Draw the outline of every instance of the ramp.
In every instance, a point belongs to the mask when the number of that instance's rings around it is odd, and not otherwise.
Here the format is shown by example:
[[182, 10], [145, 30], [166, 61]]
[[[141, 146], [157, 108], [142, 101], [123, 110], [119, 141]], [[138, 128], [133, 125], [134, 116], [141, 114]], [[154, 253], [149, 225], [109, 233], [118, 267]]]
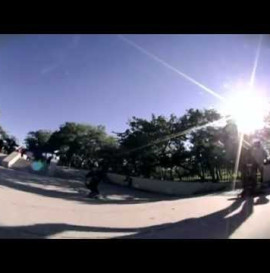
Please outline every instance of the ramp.
[[10, 168], [21, 158], [21, 154], [17, 152], [12, 152], [12, 153], [4, 158], [1, 163], [4, 167], [9, 168]]
[[16, 170], [25, 171], [30, 171], [31, 169], [31, 162], [21, 157], [22, 158], [20, 158], [13, 164], [11, 168]]

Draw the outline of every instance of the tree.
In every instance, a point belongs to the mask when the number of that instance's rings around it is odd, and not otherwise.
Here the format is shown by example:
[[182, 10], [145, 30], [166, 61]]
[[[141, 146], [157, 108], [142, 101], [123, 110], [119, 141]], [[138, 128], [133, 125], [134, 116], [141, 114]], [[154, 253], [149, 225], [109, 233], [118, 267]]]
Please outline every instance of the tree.
[[158, 116], [152, 115], [152, 119], [148, 121], [144, 119], [133, 117], [129, 122], [129, 128], [123, 133], [117, 133], [119, 140], [120, 146], [123, 156], [133, 167], [134, 173], [148, 177], [154, 174], [157, 167], [162, 167], [166, 169], [172, 169], [172, 152], [184, 146], [183, 141], [186, 136], [175, 136], [179, 131], [178, 119], [172, 114], [168, 120], [163, 116]]
[[16, 151], [16, 150], [19, 145], [18, 146], [17, 141], [15, 137], [13, 136], [8, 136], [10, 137], [6, 137], [3, 141], [3, 148], [6, 153], [9, 154], [15, 151]]
[[26, 139], [27, 148], [39, 155], [45, 152], [59, 152], [61, 164], [78, 168], [87, 168], [96, 162], [102, 162], [106, 165], [112, 167], [114, 172], [121, 173], [131, 172], [136, 176], [167, 178], [174, 179], [177, 175], [180, 180], [186, 176], [198, 176], [202, 182], [207, 180], [209, 175], [214, 183], [222, 180], [222, 169], [233, 170], [239, 139], [236, 125], [232, 121], [228, 121], [226, 126], [217, 123], [221, 119], [221, 115], [213, 109], [189, 109], [180, 117], [173, 115], [169, 117], [152, 115], [150, 120], [134, 117], [128, 121], [129, 128], [121, 133], [116, 133], [117, 139], [107, 134], [104, 127], [72, 122], [67, 122], [59, 127], [57, 131], [53, 132], [42, 130], [29, 133]]
[[0, 125], [0, 152], [7, 152], [5, 153], [9, 154], [16, 150], [16, 148], [20, 145], [16, 144], [18, 143], [17, 139], [13, 136], [10, 136]]
[[199, 123], [208, 124], [208, 126], [200, 127], [200, 130], [193, 130], [189, 136], [189, 140], [191, 144], [191, 150], [190, 150], [192, 157], [191, 164], [193, 171], [198, 174], [203, 182], [206, 178], [206, 174], [210, 174], [213, 182], [217, 182], [222, 179], [222, 169], [226, 169], [232, 171], [235, 161], [237, 149], [239, 141], [237, 128], [235, 124], [232, 120], [228, 120], [226, 125], [214, 124], [211, 122], [219, 121], [221, 116], [216, 110], [211, 109], [202, 111], [196, 110], [189, 111], [190, 119], [194, 124]]
[[0, 126], [0, 151], [1, 153], [4, 148], [5, 142], [4, 140], [9, 137], [8, 136], [8, 135], [4, 129]]
[[127, 160], [133, 167], [134, 173], [148, 177], [155, 174], [157, 168], [166, 172], [169, 171], [169, 178], [173, 179], [174, 174], [178, 172], [178, 177], [181, 179], [183, 175], [198, 175], [201, 179], [201, 181], [205, 181], [209, 172], [213, 182], [221, 180], [221, 168], [226, 165], [225, 156], [226, 152], [224, 143], [222, 142], [226, 134], [223, 130], [223, 126], [217, 126], [212, 123], [221, 119], [221, 115], [212, 109], [208, 110], [199, 110], [189, 109], [182, 117], [178, 118], [172, 114], [168, 119], [162, 116], [157, 116], [153, 115], [150, 121], [134, 117], [129, 122], [129, 128], [123, 133], [117, 133], [118, 136], [123, 159]]
[[190, 124], [187, 126], [194, 129], [189, 134], [188, 139], [191, 145], [190, 152], [189, 166], [191, 167], [193, 173], [198, 175], [204, 182], [206, 178], [206, 173], [210, 173], [213, 182], [220, 180], [220, 174], [218, 168], [222, 160], [222, 149], [218, 143], [220, 136], [220, 127], [212, 126], [212, 122], [219, 120], [222, 117], [214, 110], [202, 110], [204, 111], [190, 109], [180, 120], [185, 124]]
[[33, 131], [29, 132], [25, 140], [26, 147], [29, 151], [33, 152], [35, 158], [37, 159], [41, 159], [43, 153], [47, 153], [51, 152], [51, 150], [48, 144], [48, 142], [52, 134], [52, 132], [48, 130], [39, 130], [37, 131]]
[[54, 132], [51, 136], [48, 142], [49, 147], [53, 150], [59, 150], [61, 162], [65, 165], [77, 167], [87, 167], [95, 162], [100, 160], [101, 152], [105, 153], [106, 148], [112, 147], [116, 144], [116, 140], [112, 137], [107, 135], [106, 131], [104, 126], [94, 126], [86, 124], [77, 123], [71, 122], [67, 122], [60, 126], [59, 130]]

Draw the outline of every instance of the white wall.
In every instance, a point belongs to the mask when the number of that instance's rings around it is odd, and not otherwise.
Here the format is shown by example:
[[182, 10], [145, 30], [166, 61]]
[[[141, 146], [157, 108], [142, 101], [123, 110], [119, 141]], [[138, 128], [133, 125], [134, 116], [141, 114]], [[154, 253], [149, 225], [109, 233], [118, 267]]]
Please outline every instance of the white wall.
[[[184, 182], [164, 181], [152, 179], [148, 179], [135, 177], [132, 177], [133, 183], [132, 182], [133, 187], [139, 189], [153, 192], [169, 194], [170, 195], [174, 195], [187, 196], [202, 193], [212, 192], [224, 189], [229, 185], [222, 183], [217, 183], [217, 184], [209, 182], [199, 183], [201, 182]], [[116, 174], [108, 173], [108, 177], [112, 183], [123, 185], [127, 185], [127, 182], [125, 182], [125, 176]]]

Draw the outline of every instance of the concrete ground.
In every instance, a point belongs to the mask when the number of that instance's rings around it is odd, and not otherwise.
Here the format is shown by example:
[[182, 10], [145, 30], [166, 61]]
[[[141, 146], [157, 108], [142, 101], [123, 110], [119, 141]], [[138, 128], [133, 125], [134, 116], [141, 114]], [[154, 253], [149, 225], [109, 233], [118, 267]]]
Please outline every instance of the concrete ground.
[[81, 181], [40, 176], [0, 167], [0, 238], [147, 238], [170, 238], [174, 239], [181, 238], [270, 238], [270, 206], [269, 201], [270, 193], [258, 197], [241, 200], [235, 198], [236, 192], [217, 193], [204, 196], [181, 199], [162, 195], [143, 192], [109, 184], [101, 184], [100, 189], [103, 196], [98, 200], [91, 200], [86, 197], [87, 192]]

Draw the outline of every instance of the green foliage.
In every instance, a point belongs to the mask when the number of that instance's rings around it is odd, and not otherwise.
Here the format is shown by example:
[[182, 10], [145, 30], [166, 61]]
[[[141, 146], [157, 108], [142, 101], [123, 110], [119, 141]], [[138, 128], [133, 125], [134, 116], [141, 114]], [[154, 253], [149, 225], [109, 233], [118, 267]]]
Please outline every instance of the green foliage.
[[225, 149], [234, 142], [237, 146], [238, 136], [237, 130], [234, 134], [228, 128], [234, 124], [227, 124], [226, 128], [212, 124], [221, 118], [220, 114], [213, 109], [207, 110], [200, 110], [188, 109], [184, 115], [179, 118], [173, 115], [168, 118], [153, 115], [150, 121], [134, 117], [129, 122], [129, 128], [123, 133], [117, 133], [123, 157], [131, 167], [133, 173], [147, 177], [156, 176], [159, 172], [160, 178], [164, 178], [164, 170], [169, 172], [169, 178], [172, 179], [176, 176], [180, 179], [184, 176], [191, 175], [200, 177], [201, 181], [205, 181], [207, 177], [211, 177], [213, 182], [218, 182], [221, 178], [221, 168], [231, 168], [232, 166], [230, 151]]
[[0, 125], [0, 151], [5, 153], [9, 154], [16, 150], [16, 149], [19, 145], [17, 144], [17, 140], [14, 136], [10, 136]]
[[16, 150], [16, 149], [19, 145], [18, 146], [17, 141], [15, 137], [11, 136], [4, 138], [4, 143], [3, 147], [5, 152], [8, 154], [9, 154]]
[[51, 136], [52, 132], [47, 130], [40, 130], [36, 131], [33, 131], [29, 132], [25, 140], [26, 147], [29, 151], [33, 152], [35, 158], [38, 159], [42, 158], [42, 154], [50, 152], [50, 148], [48, 144], [48, 142]]
[[[236, 125], [230, 120], [224, 125], [215, 123], [221, 119], [221, 115], [213, 109], [188, 109], [182, 116], [178, 117], [174, 115], [168, 117], [152, 115], [150, 120], [134, 117], [128, 122], [128, 129], [120, 133], [116, 133], [116, 138], [108, 135], [103, 126], [95, 126], [72, 122], [67, 122], [60, 126], [58, 130], [53, 132], [42, 130], [29, 133], [25, 141], [28, 149], [39, 155], [45, 152], [59, 152], [61, 164], [78, 168], [89, 168], [94, 162], [103, 162], [106, 166], [110, 166], [114, 172], [129, 175], [181, 180], [185, 177], [195, 177], [202, 182], [210, 179], [214, 182], [222, 181], [225, 170], [232, 175], [239, 139]], [[270, 130], [266, 128], [260, 133], [270, 137]]]
[[125, 159], [132, 165], [136, 174], [141, 174], [146, 177], [150, 177], [158, 166], [165, 166], [170, 167], [172, 163], [171, 159], [173, 151], [184, 145], [180, 142], [186, 138], [183, 136], [176, 138], [172, 136], [179, 131], [178, 120], [173, 114], [168, 120], [163, 116], [158, 116], [152, 115], [152, 119], [149, 121], [134, 117], [129, 122], [129, 128], [123, 133], [118, 133], [117, 135], [119, 139], [120, 147]]
[[54, 132], [49, 139], [48, 144], [52, 151], [59, 150], [61, 157], [61, 162], [65, 165], [73, 166], [78, 167], [87, 167], [95, 162], [100, 160], [102, 156], [106, 157], [106, 160], [108, 160], [108, 155], [105, 156], [106, 150], [113, 149], [116, 145], [116, 140], [112, 137], [107, 135], [105, 131], [105, 127], [101, 126], [94, 126], [90, 125], [71, 122], [68, 122], [60, 126], [59, 130]]

